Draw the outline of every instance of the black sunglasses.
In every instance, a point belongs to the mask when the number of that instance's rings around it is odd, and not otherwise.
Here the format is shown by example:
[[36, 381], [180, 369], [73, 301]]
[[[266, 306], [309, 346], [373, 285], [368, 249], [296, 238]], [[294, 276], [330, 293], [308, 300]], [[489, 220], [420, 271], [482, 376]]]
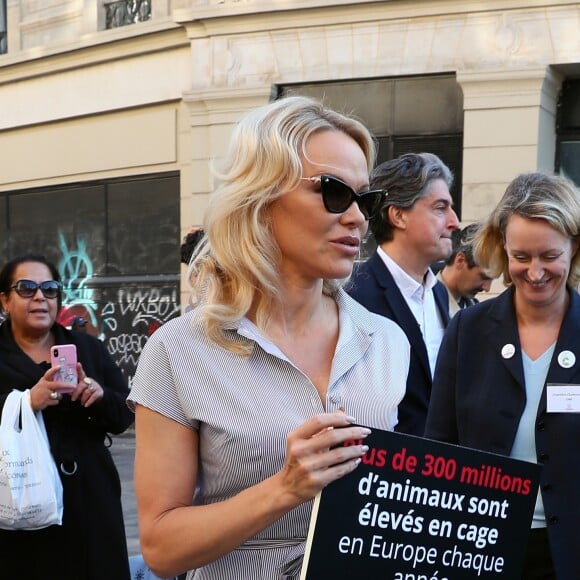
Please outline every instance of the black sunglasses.
[[336, 177], [326, 175], [310, 177], [304, 177], [300, 179], [310, 181], [319, 185], [324, 205], [328, 212], [337, 214], [345, 212], [355, 200], [366, 220], [369, 220], [380, 208], [387, 194], [385, 190], [380, 189], [361, 192], [357, 193], [348, 185]]
[[52, 280], [45, 281], [40, 283], [37, 283], [31, 280], [21, 279], [16, 282], [11, 286], [21, 298], [32, 298], [36, 293], [39, 288], [46, 299], [52, 299], [57, 298], [62, 288], [62, 283]]

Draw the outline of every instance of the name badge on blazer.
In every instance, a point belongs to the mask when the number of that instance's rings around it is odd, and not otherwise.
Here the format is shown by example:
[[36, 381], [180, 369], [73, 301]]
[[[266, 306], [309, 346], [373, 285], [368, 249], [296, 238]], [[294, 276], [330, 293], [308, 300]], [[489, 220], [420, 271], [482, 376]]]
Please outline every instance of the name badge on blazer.
[[554, 413], [580, 413], [580, 385], [574, 384], [547, 384], [547, 412]]

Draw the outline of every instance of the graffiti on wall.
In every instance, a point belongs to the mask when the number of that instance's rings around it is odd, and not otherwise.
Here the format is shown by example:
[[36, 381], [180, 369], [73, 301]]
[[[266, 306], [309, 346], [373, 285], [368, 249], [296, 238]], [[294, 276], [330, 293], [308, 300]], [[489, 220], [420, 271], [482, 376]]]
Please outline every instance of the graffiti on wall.
[[57, 266], [63, 285], [63, 310], [59, 317], [59, 322], [69, 327], [74, 316], [84, 316], [92, 326], [98, 327], [97, 306], [95, 299], [95, 290], [87, 285], [93, 277], [94, 268], [91, 260], [86, 250], [86, 240], [78, 237], [75, 250], [69, 250], [63, 233], [58, 231], [58, 245], [62, 256]]
[[100, 313], [103, 332], [109, 353], [130, 379], [133, 375], [139, 356], [148, 337], [163, 323], [179, 314], [178, 295], [178, 284], [167, 285], [145, 286], [133, 283], [125, 287], [112, 288], [106, 293], [110, 298], [104, 303]]
[[134, 374], [139, 356], [149, 336], [164, 323], [179, 314], [179, 281], [177, 276], [172, 280], [160, 282], [137, 281], [133, 277], [130, 282], [120, 283], [103, 283], [94, 277], [94, 266], [88, 254], [86, 241], [81, 238], [77, 239], [73, 247], [69, 247], [62, 232], [59, 232], [59, 249], [62, 256], [57, 265], [63, 284], [63, 305], [58, 321], [68, 327], [75, 316], [83, 316], [88, 322], [88, 332], [103, 340], [109, 353], [122, 370], [130, 383]]

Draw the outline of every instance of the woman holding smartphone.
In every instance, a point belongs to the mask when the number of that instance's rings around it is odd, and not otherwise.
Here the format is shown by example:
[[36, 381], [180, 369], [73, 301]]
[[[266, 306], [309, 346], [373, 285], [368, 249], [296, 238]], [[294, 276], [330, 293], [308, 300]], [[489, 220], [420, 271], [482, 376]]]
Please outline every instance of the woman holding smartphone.
[[[36, 530], [0, 530], [0, 544], [3, 555], [0, 576], [7, 578], [78, 580], [126, 580], [130, 577], [121, 504], [120, 480], [106, 443], [108, 433], [122, 433], [133, 421], [125, 402], [128, 392], [126, 380], [99, 340], [87, 334], [71, 332], [56, 322], [62, 299], [62, 287], [57, 269], [40, 254], [25, 254], [6, 263], [0, 272], [0, 300], [6, 320], [0, 325], [0, 413], [9, 392], [29, 389], [33, 411], [42, 411], [52, 453], [62, 481], [64, 506], [62, 525]], [[75, 345], [55, 354], [57, 358], [76, 350], [78, 361], [76, 365], [77, 379], [74, 384], [54, 376], [60, 370], [49, 363], [57, 345]]]

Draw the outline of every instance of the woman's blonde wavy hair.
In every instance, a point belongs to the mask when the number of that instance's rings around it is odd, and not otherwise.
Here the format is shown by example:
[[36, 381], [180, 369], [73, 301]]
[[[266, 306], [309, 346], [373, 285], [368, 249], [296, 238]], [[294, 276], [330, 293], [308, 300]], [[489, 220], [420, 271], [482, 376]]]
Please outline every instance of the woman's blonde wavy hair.
[[[269, 219], [269, 207], [272, 201], [297, 186], [302, 176], [302, 159], [307, 158], [306, 149], [309, 138], [316, 132], [327, 130], [341, 132], [351, 137], [363, 150], [370, 173], [375, 157], [375, 145], [371, 134], [359, 120], [332, 110], [312, 98], [291, 95], [250, 112], [236, 127], [220, 170], [213, 170], [218, 185], [210, 197], [203, 224], [205, 235], [190, 264], [188, 274], [192, 290], [192, 303], [199, 307], [206, 332], [213, 341], [234, 351], [246, 351], [239, 343], [228, 339], [224, 332], [255, 307], [257, 327], [264, 329], [271, 313], [280, 308], [281, 284], [278, 267], [280, 257]], [[331, 295], [336, 291], [342, 281], [323, 280], [323, 293]]]
[[[513, 283], [509, 274], [508, 257], [504, 248], [506, 228], [510, 217], [515, 214], [527, 219], [542, 219], [574, 243], [580, 242], [580, 194], [574, 184], [565, 178], [538, 172], [530, 172], [518, 175], [508, 186], [502, 198], [476, 235], [473, 246], [475, 260], [482, 267], [488, 270], [490, 276], [497, 277], [502, 276], [505, 285]], [[573, 256], [567, 282], [569, 287], [576, 287], [580, 281], [580, 251], [577, 250]]]

